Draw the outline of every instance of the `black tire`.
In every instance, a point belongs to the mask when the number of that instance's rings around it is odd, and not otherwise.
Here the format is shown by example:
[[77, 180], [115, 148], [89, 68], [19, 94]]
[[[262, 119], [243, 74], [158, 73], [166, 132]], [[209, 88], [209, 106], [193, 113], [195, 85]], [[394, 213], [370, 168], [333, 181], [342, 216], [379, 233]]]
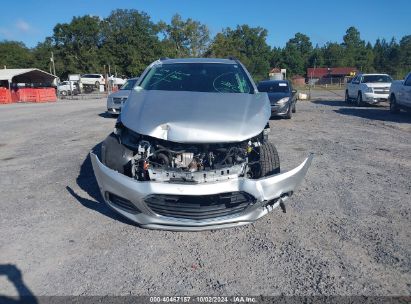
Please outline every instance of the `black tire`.
[[292, 117], [292, 105], [290, 104], [286, 115], [284, 117], [287, 119], [291, 119]]
[[95, 87], [98, 88], [100, 87], [100, 82], [98, 81], [95, 82]]
[[292, 113], [296, 113], [296, 103], [294, 103], [292, 109]]
[[280, 173], [280, 162], [277, 150], [273, 144], [268, 142], [264, 142], [258, 149], [259, 157], [258, 163], [255, 169], [255, 173], [253, 177], [256, 178], [260, 178]]
[[348, 90], [346, 90], [345, 93], [345, 101], [346, 103], [350, 103], [350, 99], [348, 94]]
[[396, 98], [395, 95], [391, 95], [390, 98], [390, 113], [395, 114], [399, 113], [400, 111], [396, 102]]
[[364, 103], [362, 99], [362, 93], [360, 92], [358, 92], [358, 95], [356, 100], [356, 104], [358, 107], [362, 107], [364, 104]]

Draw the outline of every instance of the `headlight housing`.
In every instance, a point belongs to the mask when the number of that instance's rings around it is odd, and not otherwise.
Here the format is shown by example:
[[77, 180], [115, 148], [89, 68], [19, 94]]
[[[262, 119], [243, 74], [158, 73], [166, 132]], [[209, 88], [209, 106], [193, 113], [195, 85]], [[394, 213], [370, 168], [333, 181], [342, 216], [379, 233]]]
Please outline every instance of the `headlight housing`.
[[285, 97], [281, 99], [274, 103], [281, 106], [285, 104], [289, 101], [289, 97]]

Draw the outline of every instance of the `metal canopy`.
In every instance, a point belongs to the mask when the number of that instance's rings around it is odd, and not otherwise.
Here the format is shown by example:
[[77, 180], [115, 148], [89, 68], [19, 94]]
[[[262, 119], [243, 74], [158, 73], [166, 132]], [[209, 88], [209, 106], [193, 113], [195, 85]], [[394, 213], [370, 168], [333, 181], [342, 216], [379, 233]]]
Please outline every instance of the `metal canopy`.
[[0, 69], [0, 80], [7, 81], [10, 83], [14, 82], [15, 83], [52, 83], [56, 76], [41, 70], [33, 68], [27, 69]]

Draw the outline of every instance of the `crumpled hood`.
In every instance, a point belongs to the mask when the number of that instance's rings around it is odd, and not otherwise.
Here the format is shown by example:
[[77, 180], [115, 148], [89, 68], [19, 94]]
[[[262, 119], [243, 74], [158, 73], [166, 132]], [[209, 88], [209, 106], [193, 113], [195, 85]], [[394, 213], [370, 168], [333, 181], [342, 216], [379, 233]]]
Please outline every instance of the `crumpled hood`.
[[270, 115], [270, 104], [266, 93], [247, 94], [235, 93], [215, 93], [176, 91], [142, 90], [132, 91], [122, 111], [120, 119], [126, 127], [140, 134], [181, 143], [204, 143], [237, 142], [246, 140], [260, 133], [268, 122]]

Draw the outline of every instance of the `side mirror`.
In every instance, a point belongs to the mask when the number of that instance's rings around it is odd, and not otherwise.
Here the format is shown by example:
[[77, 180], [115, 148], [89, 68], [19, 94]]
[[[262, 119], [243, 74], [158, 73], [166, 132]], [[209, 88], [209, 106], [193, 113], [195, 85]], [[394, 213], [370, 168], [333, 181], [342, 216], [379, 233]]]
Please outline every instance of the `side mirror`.
[[294, 96], [297, 92], [298, 91], [294, 89], [291, 91]]

